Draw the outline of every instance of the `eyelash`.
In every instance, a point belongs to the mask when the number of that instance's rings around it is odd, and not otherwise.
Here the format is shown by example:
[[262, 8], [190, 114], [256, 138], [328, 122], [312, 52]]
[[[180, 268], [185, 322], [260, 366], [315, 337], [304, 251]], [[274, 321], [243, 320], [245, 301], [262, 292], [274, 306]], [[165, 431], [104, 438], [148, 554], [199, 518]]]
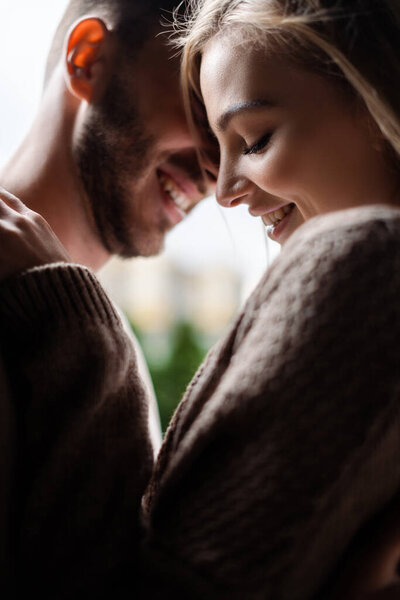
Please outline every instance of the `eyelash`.
[[266, 148], [266, 147], [269, 143], [273, 132], [270, 132], [264, 135], [263, 135], [261, 139], [257, 142], [251, 146], [245, 148], [243, 152], [244, 155], [256, 154], [260, 152], [262, 150]]

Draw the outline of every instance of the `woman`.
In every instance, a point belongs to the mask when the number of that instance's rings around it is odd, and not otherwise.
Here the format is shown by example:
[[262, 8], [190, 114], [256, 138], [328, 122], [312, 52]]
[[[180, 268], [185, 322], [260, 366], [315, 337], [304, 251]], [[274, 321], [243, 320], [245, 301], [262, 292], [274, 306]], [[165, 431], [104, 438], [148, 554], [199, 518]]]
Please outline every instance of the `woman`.
[[211, 352], [184, 398], [167, 435], [148, 497], [149, 547], [180, 566], [176, 578], [204, 585], [201, 597], [286, 599], [320, 597], [328, 593], [340, 570], [341, 558], [357, 537], [367, 521], [385, 505], [399, 488], [398, 453], [400, 446], [398, 378], [400, 294], [400, 88], [392, 82], [400, 80], [400, 8], [397, 1], [336, 2], [319, 0], [205, 0], [196, 2], [178, 41], [184, 45], [182, 65], [183, 87], [190, 119], [195, 130], [198, 104], [204, 104], [211, 130], [220, 145], [220, 166], [216, 197], [223, 206], [248, 204], [251, 215], [262, 217], [273, 239], [285, 245], [282, 254], [264, 278], [224, 340]]
[[[300, 58], [297, 41], [305, 41], [306, 15], [317, 32], [324, 26], [332, 38], [346, 31], [354, 42], [355, 32], [380, 40], [379, 16], [384, 19], [384, 39], [399, 28], [388, 3], [374, 3], [372, 12], [337, 21], [315, 14], [318, 2], [205, 2], [188, 37], [184, 61], [190, 85], [200, 81], [210, 123], [221, 145], [221, 173], [218, 185], [219, 200], [230, 205], [248, 201], [252, 214], [261, 215], [273, 228], [272, 235], [286, 244], [281, 255], [268, 272], [223, 340], [212, 350], [193, 381], [172, 422], [144, 501], [143, 521], [147, 534], [141, 562], [148, 575], [142, 586], [147, 597], [269, 599], [325, 597], [340, 578], [343, 557], [360, 549], [371, 518], [383, 509], [399, 489], [400, 425], [398, 364], [400, 360], [400, 213], [396, 207], [396, 119], [392, 118], [390, 89], [377, 85], [383, 96], [371, 95], [367, 110], [350, 89], [365, 83], [352, 69], [344, 78], [317, 45], [303, 44], [301, 67], [282, 51], [280, 43]], [[2, 206], [2, 222], [22, 222], [18, 238], [0, 236], [3, 251], [23, 258], [15, 271], [67, 257], [43, 241], [43, 222], [36, 223], [37, 235], [29, 242], [31, 213], [7, 196], [8, 207]], [[2, 284], [8, 308], [2, 312], [4, 332], [22, 321], [24, 296], [29, 292], [39, 299], [34, 269]], [[94, 313], [107, 305], [93, 277], [80, 275], [91, 292], [85, 295], [82, 310], [90, 303], [94, 326], [118, 332], [118, 323], [107, 308], [108, 319], [96, 319]], [[274, 37], [256, 37], [254, 26], [243, 27], [255, 6], [260, 8], [253, 20], [261, 31], [270, 6], [276, 10]], [[356, 584], [348, 598], [395, 581], [395, 565], [391, 563], [390, 574]], [[285, 38], [283, 7], [299, 29]], [[265, 68], [275, 88], [257, 88]], [[191, 36], [201, 34], [190, 62]], [[42, 270], [49, 283], [57, 267]], [[68, 266], [68, 280], [78, 279], [73, 266]], [[277, 63], [267, 54], [268, 47], [280, 55]], [[32, 246], [41, 250], [26, 263]], [[78, 318], [81, 304], [70, 301]], [[20, 239], [29, 241], [19, 254]], [[318, 100], [308, 93], [311, 82]], [[125, 348], [117, 336], [122, 359]], [[360, 61], [373, 68], [366, 56]], [[305, 219], [310, 221], [292, 234]], [[235, 13], [240, 27], [233, 26]], [[101, 347], [107, 358], [106, 342]]]
[[205, 103], [210, 126], [222, 149], [217, 194], [218, 201], [225, 207], [247, 202], [251, 215], [262, 217], [273, 239], [283, 244], [300, 224], [313, 216], [344, 208], [370, 204], [399, 204], [400, 104], [400, 87], [392, 83], [400, 78], [400, 56], [398, 43], [400, 11], [398, 1], [356, 2], [262, 0], [249, 2], [211, 0], [192, 3], [198, 7], [179, 41], [185, 44], [182, 69], [187, 108], [191, 111], [191, 98]]

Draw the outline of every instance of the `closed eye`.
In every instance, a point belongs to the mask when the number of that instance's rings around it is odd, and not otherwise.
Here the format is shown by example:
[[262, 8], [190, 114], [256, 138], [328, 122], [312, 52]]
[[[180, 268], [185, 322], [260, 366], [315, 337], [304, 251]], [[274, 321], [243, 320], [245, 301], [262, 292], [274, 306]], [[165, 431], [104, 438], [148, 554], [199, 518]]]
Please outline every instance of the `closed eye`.
[[262, 136], [259, 141], [258, 141], [254, 144], [245, 148], [243, 152], [244, 155], [255, 154], [261, 151], [266, 148], [266, 147], [269, 143], [271, 139], [273, 132], [268, 132], [268, 133]]

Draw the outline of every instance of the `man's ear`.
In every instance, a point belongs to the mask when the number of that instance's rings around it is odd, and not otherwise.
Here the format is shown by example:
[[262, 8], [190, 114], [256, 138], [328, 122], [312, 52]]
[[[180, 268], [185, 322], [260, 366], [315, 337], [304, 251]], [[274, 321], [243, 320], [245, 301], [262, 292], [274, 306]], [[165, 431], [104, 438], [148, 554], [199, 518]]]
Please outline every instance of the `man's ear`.
[[109, 41], [111, 35], [104, 22], [100, 18], [90, 17], [85, 18], [74, 24], [68, 35], [64, 55], [66, 62], [65, 76], [67, 85], [71, 93], [81, 100], [92, 101], [100, 94], [104, 84], [105, 70], [109, 57], [110, 46]]

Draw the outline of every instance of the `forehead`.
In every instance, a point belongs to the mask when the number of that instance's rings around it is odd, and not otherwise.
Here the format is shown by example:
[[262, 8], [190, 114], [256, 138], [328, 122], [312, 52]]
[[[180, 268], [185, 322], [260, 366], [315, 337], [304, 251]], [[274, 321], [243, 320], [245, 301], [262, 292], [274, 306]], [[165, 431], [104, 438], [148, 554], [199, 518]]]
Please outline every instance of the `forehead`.
[[318, 96], [325, 80], [308, 70], [296, 65], [283, 56], [278, 55], [276, 51], [269, 50], [268, 46], [264, 47], [236, 43], [232, 35], [214, 37], [207, 43], [202, 56], [200, 75], [200, 85], [210, 121], [216, 120], [218, 116], [228, 110], [233, 104], [251, 102], [258, 100], [265, 100], [284, 107], [295, 107], [307, 100], [309, 95]]
[[216, 92], [227, 100], [237, 99], [239, 95], [244, 100], [253, 99], [260, 91], [264, 92], [266, 86], [277, 93], [280, 87], [284, 86], [286, 78], [286, 73], [290, 67], [287, 61], [268, 53], [268, 49], [262, 49], [236, 43], [232, 36], [215, 37], [207, 43], [202, 56], [200, 75], [200, 82], [203, 94], [210, 95]]

